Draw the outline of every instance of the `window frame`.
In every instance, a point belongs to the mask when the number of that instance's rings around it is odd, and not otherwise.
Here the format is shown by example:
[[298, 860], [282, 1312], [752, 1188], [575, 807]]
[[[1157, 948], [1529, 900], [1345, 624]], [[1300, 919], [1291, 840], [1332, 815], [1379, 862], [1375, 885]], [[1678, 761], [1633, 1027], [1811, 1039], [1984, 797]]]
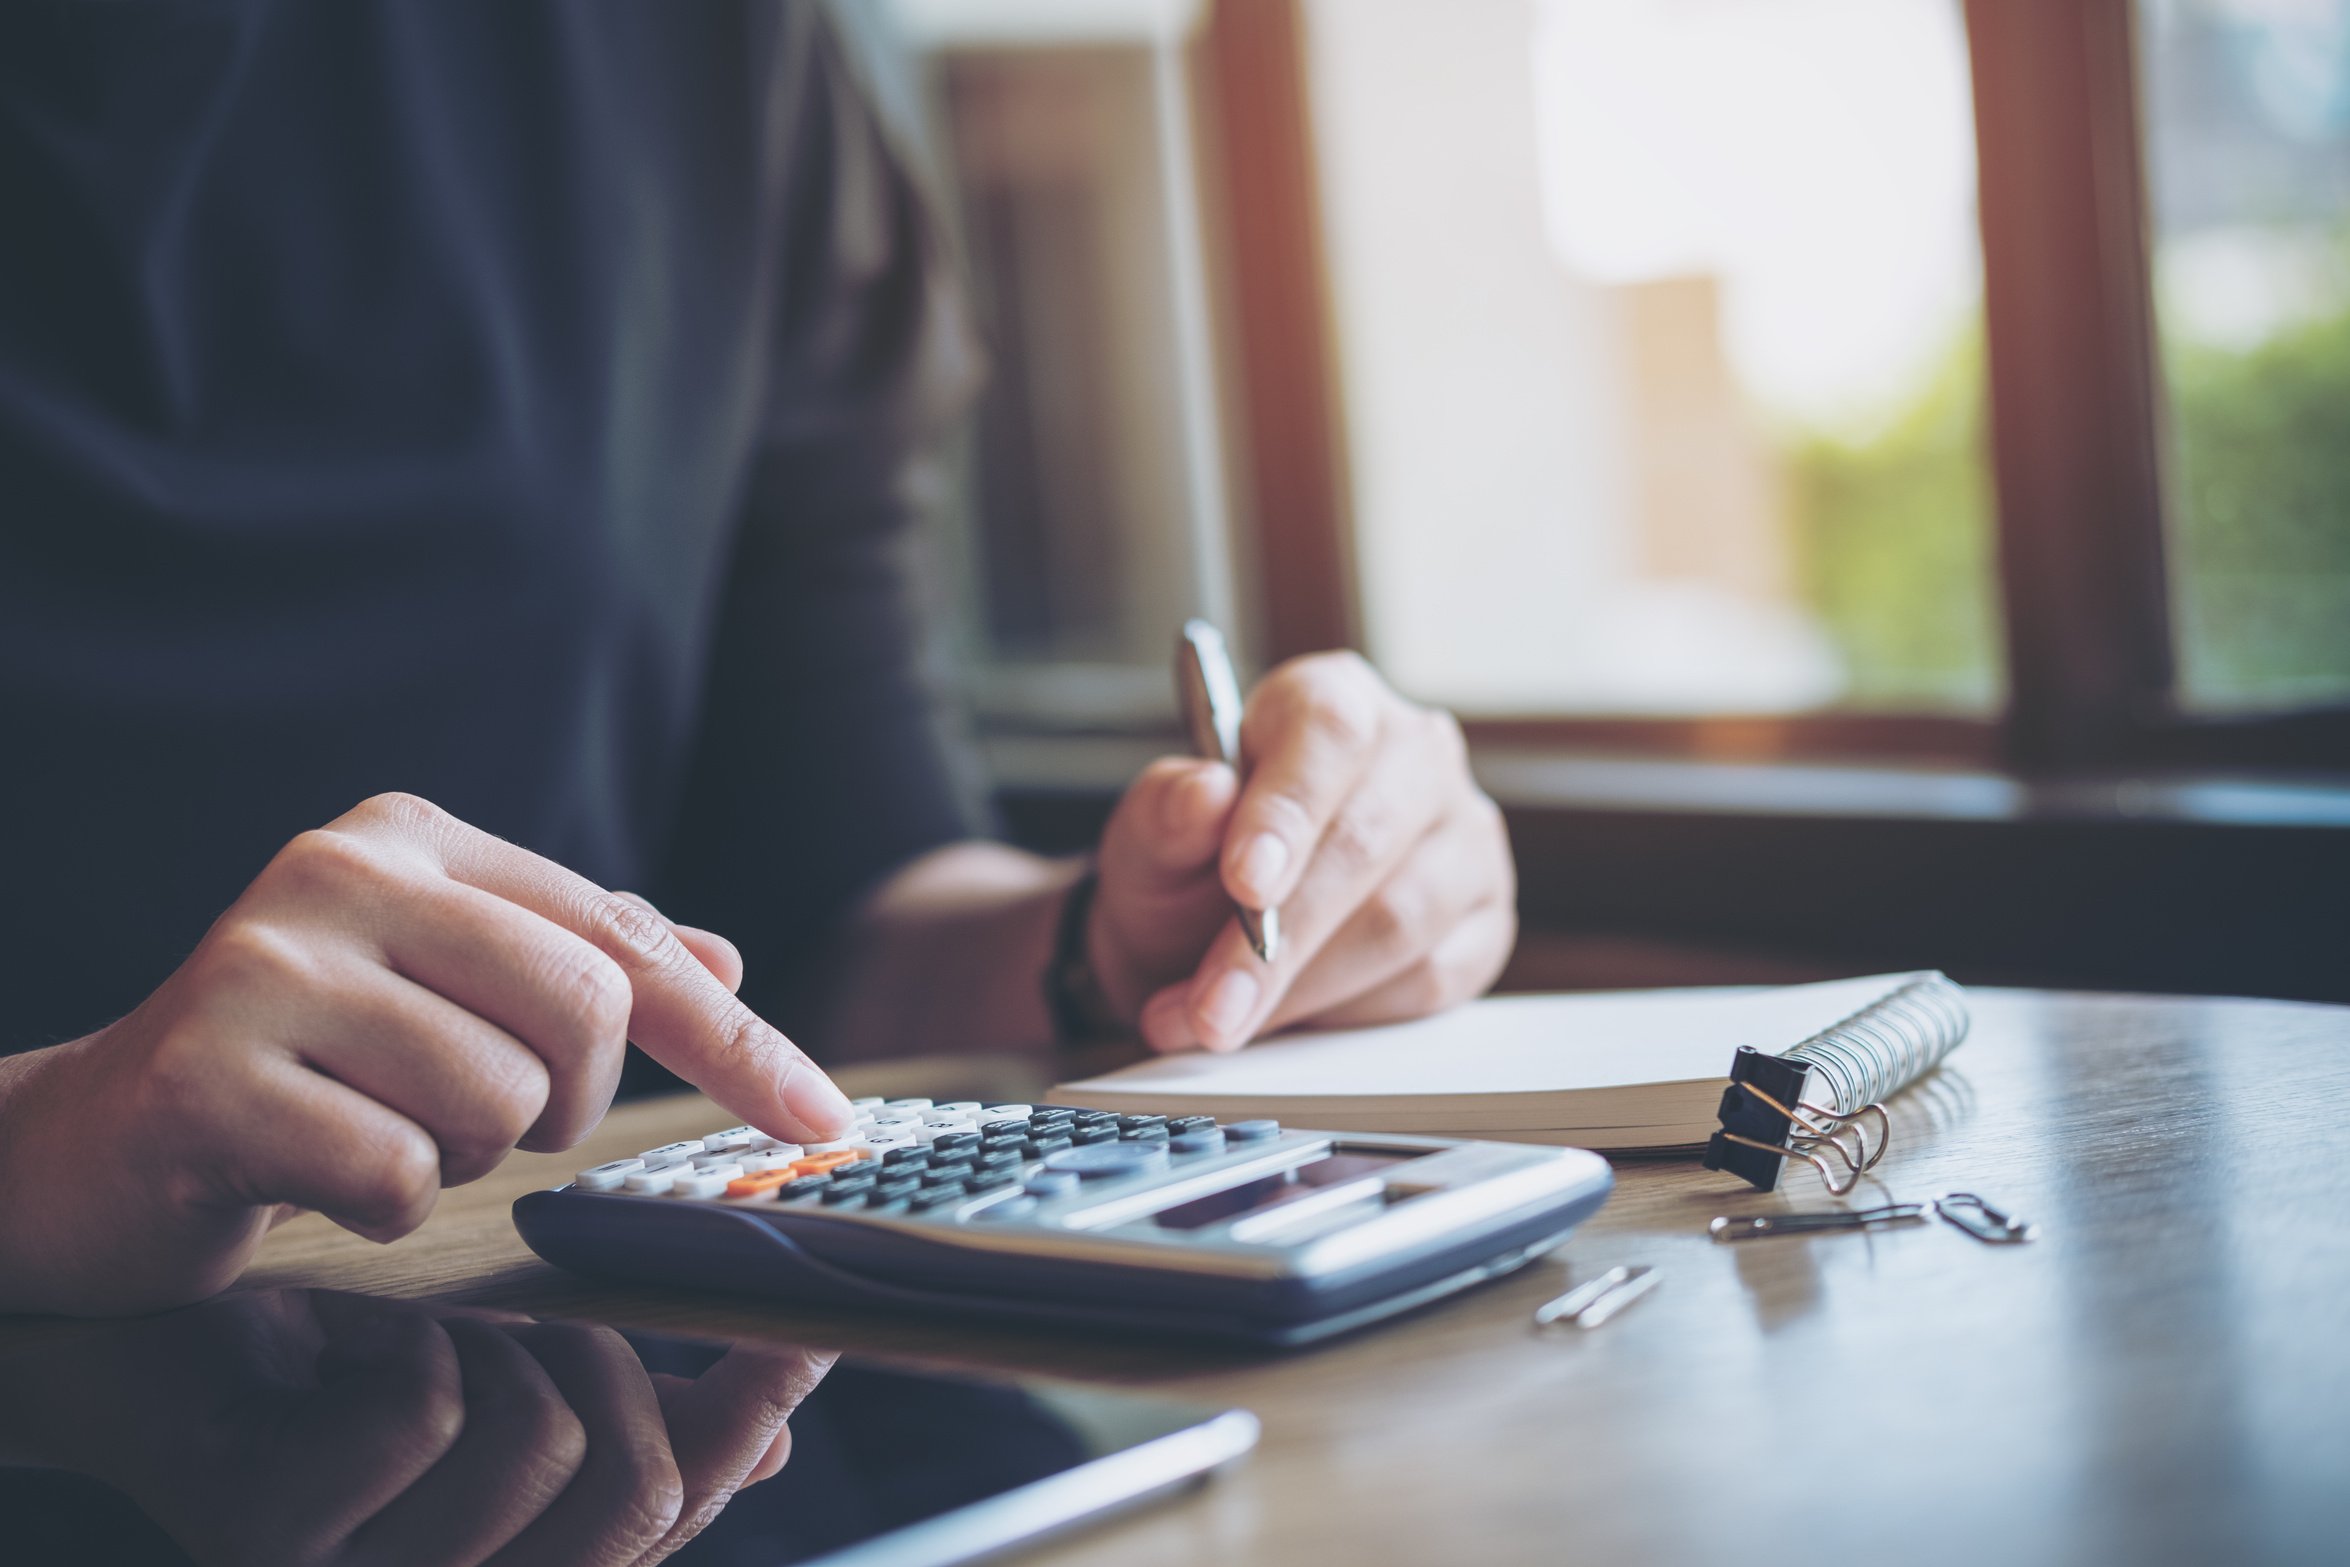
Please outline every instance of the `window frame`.
[[[2147, 191], [2133, 0], [1964, 0], [1975, 111], [1984, 277], [1989, 449], [2008, 690], [2004, 711], [1987, 718], [1827, 713], [1656, 718], [1531, 715], [1472, 720], [1472, 742], [1605, 749], [1701, 759], [1865, 757], [1995, 768], [2030, 775], [2123, 769], [2232, 768], [2350, 771], [2350, 704], [2221, 717], [2180, 709], [2166, 568], [2164, 403], [2152, 298]], [[1302, 0], [1215, 0], [1197, 47], [1205, 167], [1218, 179], [1233, 329], [1236, 471], [1260, 585], [1254, 642], [1269, 662], [1319, 648], [1362, 645], [1362, 614], [1348, 522], [1344, 424], [1313, 155]]]

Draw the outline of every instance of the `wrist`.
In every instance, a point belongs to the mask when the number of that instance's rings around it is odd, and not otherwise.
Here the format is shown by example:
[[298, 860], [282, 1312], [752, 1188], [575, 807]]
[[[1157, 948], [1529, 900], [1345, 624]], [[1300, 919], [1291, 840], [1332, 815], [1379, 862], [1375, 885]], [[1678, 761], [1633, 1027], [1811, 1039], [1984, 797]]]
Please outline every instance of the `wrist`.
[[1057, 1043], [1066, 1046], [1131, 1036], [1138, 1003], [1128, 1004], [1115, 989], [1114, 953], [1105, 946], [1106, 931], [1098, 907], [1098, 872], [1089, 859], [1063, 890], [1053, 945], [1043, 979], [1043, 992]]

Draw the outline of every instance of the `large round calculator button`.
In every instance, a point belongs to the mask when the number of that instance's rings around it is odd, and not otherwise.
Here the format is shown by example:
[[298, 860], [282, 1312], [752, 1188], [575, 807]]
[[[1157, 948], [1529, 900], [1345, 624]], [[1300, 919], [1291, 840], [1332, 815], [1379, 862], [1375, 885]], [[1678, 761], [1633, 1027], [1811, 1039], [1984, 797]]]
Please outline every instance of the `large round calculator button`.
[[1048, 1156], [1046, 1163], [1049, 1169], [1073, 1173], [1084, 1179], [1100, 1179], [1137, 1174], [1160, 1165], [1164, 1157], [1164, 1147], [1158, 1144], [1103, 1142], [1073, 1148]]
[[1178, 1155], [1193, 1156], [1223, 1152], [1226, 1146], [1226, 1140], [1222, 1132], [1211, 1130], [1186, 1132], [1175, 1135], [1170, 1142], [1171, 1150]]
[[1075, 1172], [1048, 1168], [1030, 1175], [1025, 1182], [1025, 1190], [1035, 1197], [1046, 1198], [1066, 1195], [1078, 1189], [1083, 1179]]
[[1222, 1128], [1227, 1137], [1235, 1141], [1254, 1141], [1270, 1139], [1280, 1134], [1281, 1126], [1277, 1120], [1267, 1119], [1257, 1119], [1231, 1123]]
[[1025, 1217], [1034, 1212], [1039, 1204], [1031, 1197], [1021, 1196], [994, 1203], [979, 1210], [972, 1218], [991, 1221]]

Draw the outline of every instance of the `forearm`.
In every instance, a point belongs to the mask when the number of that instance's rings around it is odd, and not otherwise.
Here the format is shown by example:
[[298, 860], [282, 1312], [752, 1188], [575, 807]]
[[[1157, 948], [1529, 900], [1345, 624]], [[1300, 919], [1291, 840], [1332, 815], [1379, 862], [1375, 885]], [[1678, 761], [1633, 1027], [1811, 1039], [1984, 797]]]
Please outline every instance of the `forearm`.
[[999, 844], [966, 841], [927, 853], [900, 869], [866, 898], [846, 935], [822, 1053], [835, 1061], [883, 1056], [1040, 1049], [1052, 1039], [1052, 1024], [1041, 988], [1067, 892], [1080, 873], [1079, 861], [1044, 858]]

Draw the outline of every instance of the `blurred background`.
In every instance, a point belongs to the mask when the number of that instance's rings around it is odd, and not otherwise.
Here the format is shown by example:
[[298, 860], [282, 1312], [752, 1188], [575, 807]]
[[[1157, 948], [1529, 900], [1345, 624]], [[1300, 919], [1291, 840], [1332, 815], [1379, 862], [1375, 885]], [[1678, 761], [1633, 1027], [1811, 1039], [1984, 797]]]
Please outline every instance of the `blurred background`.
[[950, 551], [970, 691], [1008, 823], [1040, 848], [1087, 844], [1120, 783], [1174, 734], [1169, 641], [1187, 613], [1218, 619], [1257, 668], [1311, 648], [1360, 647], [1408, 694], [1458, 710], [1519, 846], [1526, 936], [1506, 984], [1576, 986], [1792, 978], [1877, 967], [1942, 966], [1964, 980], [2350, 999], [2350, 0], [893, 0], [848, 8], [889, 99], [927, 152], [972, 283], [993, 377], [959, 466]]

